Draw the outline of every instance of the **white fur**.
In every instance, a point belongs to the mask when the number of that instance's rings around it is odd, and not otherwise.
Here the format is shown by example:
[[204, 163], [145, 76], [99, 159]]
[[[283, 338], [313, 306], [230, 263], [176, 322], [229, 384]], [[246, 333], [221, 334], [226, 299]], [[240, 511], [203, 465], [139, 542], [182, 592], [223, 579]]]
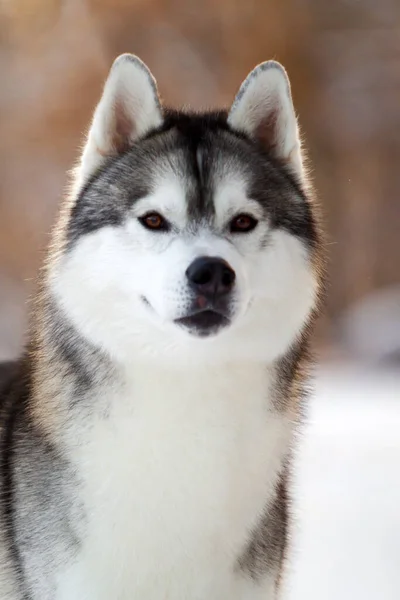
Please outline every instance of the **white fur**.
[[280, 64], [274, 61], [269, 61], [258, 66], [252, 71], [244, 82], [231, 109], [228, 119], [229, 124], [234, 128], [245, 132], [251, 136], [260, 137], [260, 127], [265, 135], [265, 123], [269, 123], [269, 132], [267, 136], [271, 149], [279, 159], [286, 161], [300, 179], [303, 179], [303, 169], [299, 133], [290, 90], [290, 83], [285, 70]]
[[271, 579], [267, 577], [261, 584], [255, 584], [242, 573], [235, 571], [236, 561], [265, 509], [290, 438], [291, 424], [272, 411], [268, 390], [272, 380], [263, 365], [248, 364], [236, 369], [232, 378], [232, 366], [190, 369], [176, 373], [148, 365], [129, 372], [123, 389], [110, 391], [108, 418], [101, 418], [81, 437], [74, 428], [76, 471], [84, 483], [83, 499], [88, 515], [82, 549], [72, 567], [60, 575], [58, 600], [124, 600], [139, 599], [204, 600], [255, 600], [272, 588]]

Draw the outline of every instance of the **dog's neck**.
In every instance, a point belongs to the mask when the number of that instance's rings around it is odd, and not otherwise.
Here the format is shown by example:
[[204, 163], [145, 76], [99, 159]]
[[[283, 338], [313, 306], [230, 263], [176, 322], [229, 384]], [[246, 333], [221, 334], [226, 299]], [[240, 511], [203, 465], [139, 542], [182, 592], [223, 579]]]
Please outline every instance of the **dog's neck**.
[[254, 402], [273, 402], [276, 369], [274, 364], [250, 361], [232, 361], [220, 359], [214, 363], [195, 362], [179, 364], [148, 357], [133, 356], [129, 363], [119, 365], [103, 352], [93, 347], [56, 312], [54, 306], [46, 306], [44, 312], [47, 327], [40, 332], [40, 347], [33, 357], [35, 377], [33, 410], [42, 427], [50, 431], [61, 430], [64, 426], [65, 407], [75, 406], [77, 410], [97, 410], [101, 415], [108, 411], [110, 401], [118, 402], [117, 397], [131, 398], [132, 405], [143, 401], [154, 406], [154, 402], [187, 405], [213, 398], [213, 402], [227, 402], [250, 405]]

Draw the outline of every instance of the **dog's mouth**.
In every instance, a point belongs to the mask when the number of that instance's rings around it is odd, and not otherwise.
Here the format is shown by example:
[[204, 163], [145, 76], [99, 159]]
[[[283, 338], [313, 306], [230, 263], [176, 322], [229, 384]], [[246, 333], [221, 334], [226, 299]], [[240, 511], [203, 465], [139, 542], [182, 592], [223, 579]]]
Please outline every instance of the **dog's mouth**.
[[229, 318], [220, 312], [209, 309], [205, 309], [175, 320], [175, 323], [183, 327], [191, 333], [200, 337], [207, 337], [211, 335], [215, 335], [218, 331], [230, 324]]
[[[211, 307], [207, 302], [207, 305], [202, 309], [197, 308], [185, 316], [174, 320], [174, 323], [189, 332], [189, 333], [198, 337], [206, 337], [214, 335], [224, 328], [230, 325], [231, 321], [228, 309]], [[153, 308], [149, 301], [142, 295], [141, 300], [152, 312]]]

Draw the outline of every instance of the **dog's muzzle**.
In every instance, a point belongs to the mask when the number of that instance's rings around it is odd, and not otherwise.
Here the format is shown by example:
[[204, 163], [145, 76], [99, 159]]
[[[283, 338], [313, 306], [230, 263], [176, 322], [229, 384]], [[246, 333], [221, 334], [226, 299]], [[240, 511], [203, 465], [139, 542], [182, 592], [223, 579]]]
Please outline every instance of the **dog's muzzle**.
[[235, 285], [236, 275], [234, 271], [227, 262], [218, 257], [199, 257], [191, 263], [186, 272], [187, 281], [194, 295], [192, 306], [187, 315], [174, 321], [196, 335], [203, 337], [213, 334], [230, 323], [230, 313], [231, 295]]

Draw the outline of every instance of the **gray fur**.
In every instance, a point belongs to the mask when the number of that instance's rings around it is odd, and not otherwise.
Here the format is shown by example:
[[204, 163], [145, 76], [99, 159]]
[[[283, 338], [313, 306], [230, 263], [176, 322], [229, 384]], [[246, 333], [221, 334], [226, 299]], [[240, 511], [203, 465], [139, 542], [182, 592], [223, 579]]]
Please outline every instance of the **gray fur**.
[[255, 529], [251, 539], [245, 551], [238, 561], [239, 568], [250, 575], [255, 581], [262, 579], [266, 572], [273, 571], [279, 571], [284, 568], [284, 561], [287, 550], [289, 523], [289, 509], [287, 483], [287, 477], [283, 473], [281, 479], [278, 485], [275, 497], [271, 503], [267, 508], [258, 525]]

